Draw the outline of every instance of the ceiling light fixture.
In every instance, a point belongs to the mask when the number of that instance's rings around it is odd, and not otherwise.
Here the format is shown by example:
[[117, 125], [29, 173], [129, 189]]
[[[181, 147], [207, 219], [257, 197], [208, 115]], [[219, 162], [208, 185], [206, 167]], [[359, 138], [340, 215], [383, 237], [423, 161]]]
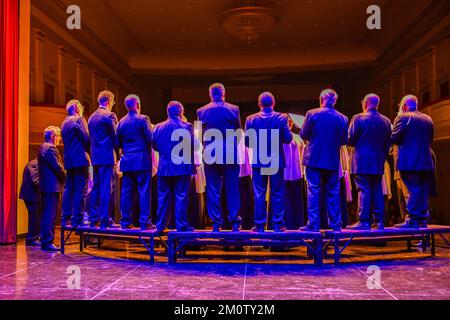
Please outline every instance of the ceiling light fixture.
[[258, 39], [262, 34], [270, 31], [275, 27], [278, 22], [278, 19], [274, 10], [266, 7], [261, 7], [248, 6], [231, 9], [222, 14], [221, 25], [224, 30], [231, 35], [250, 43]]

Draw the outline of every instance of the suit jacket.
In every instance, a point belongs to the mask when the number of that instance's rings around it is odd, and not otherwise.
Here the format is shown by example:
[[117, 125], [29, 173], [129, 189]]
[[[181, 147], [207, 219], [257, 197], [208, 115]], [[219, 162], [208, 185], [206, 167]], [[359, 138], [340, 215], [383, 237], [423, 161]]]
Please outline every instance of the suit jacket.
[[398, 145], [398, 171], [433, 171], [435, 167], [433, 163], [431, 145], [434, 138], [434, 127], [432, 119], [427, 115], [418, 111], [414, 112], [408, 112], [400, 115], [396, 118], [392, 135], [392, 139], [394, 144]]
[[40, 147], [38, 151], [39, 182], [39, 188], [42, 193], [57, 193], [62, 192], [65, 179], [65, 171], [63, 167], [61, 157], [57, 147], [50, 143], [43, 143]]
[[[176, 119], [168, 119], [167, 121], [157, 124], [154, 129], [153, 142], [153, 149], [159, 153], [158, 176], [171, 176], [190, 175], [195, 174], [196, 170], [195, 170], [193, 154], [194, 146], [194, 132], [192, 124]], [[175, 130], [180, 130], [186, 134], [183, 139], [189, 139], [190, 143], [190, 148], [183, 149], [183, 153], [176, 153], [181, 157], [178, 159], [180, 164], [175, 164], [172, 159], [172, 152], [175, 146], [176, 146], [181, 142], [177, 141], [172, 141], [172, 135]], [[186, 156], [186, 161], [182, 161]], [[185, 151], [189, 154], [184, 154]]]
[[86, 167], [90, 167], [90, 159], [89, 155], [90, 147], [90, 138], [86, 121], [83, 117], [77, 116], [67, 116], [62, 125], [62, 137], [64, 145], [64, 161], [65, 169], [68, 170], [75, 168]]
[[88, 122], [88, 126], [91, 139], [91, 157], [93, 166], [108, 165], [115, 165], [117, 158], [117, 150], [115, 150], [116, 142], [116, 135], [117, 117], [115, 113], [110, 111], [105, 108], [98, 108], [91, 116]]
[[23, 178], [19, 196], [18, 198], [28, 202], [39, 203], [41, 202], [41, 197], [39, 189], [39, 171], [37, 158], [29, 162], [25, 167], [23, 173]]
[[120, 163], [121, 172], [138, 171], [148, 170], [150, 172], [152, 168], [152, 159], [151, 154], [152, 136], [151, 123], [148, 116], [137, 113], [130, 113], [120, 120], [117, 129], [117, 136], [118, 148], [122, 149], [123, 153]]
[[303, 160], [303, 165], [309, 167], [326, 170], [338, 171], [340, 164], [340, 150], [342, 146], [347, 144], [348, 132], [348, 118], [333, 108], [324, 107], [311, 110], [307, 113], [305, 120], [300, 133], [302, 139], [307, 143], [305, 148]]
[[[198, 119], [202, 122], [204, 132], [210, 129], [215, 129], [221, 132], [223, 136], [223, 153], [222, 162], [226, 165], [227, 154], [234, 154], [233, 160], [236, 165], [237, 163], [238, 146], [241, 139], [235, 138], [232, 145], [226, 143], [226, 131], [229, 129], [235, 130], [242, 129], [239, 107], [225, 102], [215, 103], [217, 102], [213, 102], [197, 110]], [[212, 142], [205, 142], [205, 148]]]
[[[246, 131], [251, 129], [255, 130], [257, 135], [256, 144], [257, 149], [254, 148], [252, 166], [254, 168], [267, 168], [271, 166], [271, 164], [264, 163], [260, 157], [261, 147], [261, 143], [265, 143], [267, 146], [267, 152], [265, 156], [269, 155], [270, 156], [277, 157], [279, 166], [278, 168], [286, 168], [286, 162], [284, 153], [283, 144], [289, 144], [293, 141], [293, 136], [289, 128], [287, 115], [276, 112], [267, 113], [263, 112], [260, 112], [249, 116], [246, 120], [246, 123], [245, 127]], [[271, 150], [272, 142], [272, 137], [271, 130], [278, 130], [278, 150]], [[260, 137], [259, 134], [261, 129], [267, 129], [267, 141], [260, 141]], [[247, 146], [252, 147], [250, 143], [251, 141], [247, 141]]]
[[392, 125], [390, 120], [381, 114], [376, 110], [371, 110], [367, 112], [359, 114], [353, 117], [349, 130], [348, 144], [353, 148], [351, 156], [351, 174], [370, 174], [383, 175], [384, 171], [385, 165], [391, 144]]

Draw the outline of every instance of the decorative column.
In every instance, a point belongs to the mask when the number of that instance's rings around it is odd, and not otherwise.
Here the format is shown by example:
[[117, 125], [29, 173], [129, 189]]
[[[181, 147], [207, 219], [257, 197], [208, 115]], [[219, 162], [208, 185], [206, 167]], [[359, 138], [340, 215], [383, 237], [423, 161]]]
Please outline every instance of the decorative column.
[[83, 99], [82, 94], [83, 96], [82, 85], [82, 76], [83, 68], [84, 64], [82, 60], [78, 59], [76, 61], [76, 95], [78, 100], [82, 101]]
[[416, 95], [420, 100], [420, 61], [421, 60], [418, 59], [414, 60], [415, 76], [415, 85]]
[[401, 92], [402, 96], [405, 96], [406, 94], [406, 89], [405, 76], [405, 72], [403, 68], [400, 72], [401, 84]]
[[58, 51], [58, 79], [57, 100], [57, 104], [63, 105], [63, 106], [67, 103], [66, 98], [66, 69], [65, 65], [66, 51], [64, 47], [63, 46], [59, 46]]
[[431, 80], [430, 87], [431, 101], [434, 101], [438, 99], [437, 84], [437, 66], [436, 51], [436, 47], [434, 46], [433, 45], [430, 51], [431, 61]]
[[35, 92], [34, 99], [36, 103], [42, 103], [44, 100], [44, 94], [45, 96], [44, 87], [44, 48], [45, 34], [40, 30], [35, 31], [34, 63], [34, 70], [35, 74], [34, 85]]
[[92, 70], [91, 75], [91, 82], [92, 100], [92, 110], [89, 111], [93, 112], [98, 104], [97, 103], [98, 92], [97, 83], [98, 73], [96, 72], [98, 71]]
[[389, 102], [390, 100], [389, 112], [391, 116], [391, 117], [395, 117], [395, 110], [394, 105], [395, 107], [394, 94], [394, 83], [392, 78], [390, 78], [389, 81], [389, 91], [390, 97]]

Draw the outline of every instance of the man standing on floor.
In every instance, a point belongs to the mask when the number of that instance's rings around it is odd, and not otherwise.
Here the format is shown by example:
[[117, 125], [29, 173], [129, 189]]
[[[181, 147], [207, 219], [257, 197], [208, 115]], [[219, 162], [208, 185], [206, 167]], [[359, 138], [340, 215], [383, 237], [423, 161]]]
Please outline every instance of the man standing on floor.
[[[258, 232], [264, 232], [265, 227], [267, 220], [267, 214], [266, 197], [269, 180], [270, 178], [270, 200], [273, 211], [273, 228], [275, 232], [286, 232], [285, 222], [284, 193], [284, 171], [286, 164], [284, 153], [283, 144], [291, 144], [293, 137], [288, 124], [288, 116], [274, 111], [276, 103], [274, 96], [270, 92], [265, 92], [259, 96], [259, 102], [260, 112], [249, 116], [246, 121], [246, 132], [252, 129], [256, 136], [256, 146], [250, 146], [253, 150], [253, 159], [252, 163], [253, 171], [253, 185], [255, 206], [254, 213], [254, 218], [255, 226], [251, 231]], [[263, 139], [263, 130], [266, 134], [267, 139]], [[277, 141], [272, 141], [272, 139], [277, 139]], [[266, 151], [265, 155], [262, 150]], [[275, 163], [271, 162], [275, 159]], [[261, 159], [265, 157], [268, 159]]]
[[[184, 107], [180, 102], [172, 101], [167, 108], [168, 120], [158, 124], [154, 127], [153, 144], [154, 150], [159, 153], [158, 178], [158, 196], [157, 227], [158, 231], [162, 232], [167, 228], [171, 203], [174, 203], [174, 207], [176, 227], [178, 232], [194, 231], [194, 229], [188, 225], [188, 218], [189, 192], [191, 177], [196, 172], [194, 164], [193, 154], [194, 146], [194, 134], [193, 125], [183, 120]], [[177, 140], [173, 140], [174, 136], [183, 139], [183, 143], [182, 153], [173, 153], [176, 146], [181, 143]]]
[[[207, 184], [206, 197], [206, 205], [208, 213], [213, 222], [213, 232], [220, 232], [223, 225], [223, 220], [220, 200], [222, 191], [222, 186], [224, 184], [227, 207], [229, 215], [229, 221], [232, 225], [233, 231], [239, 232], [241, 227], [241, 219], [238, 214], [240, 209], [240, 199], [239, 182], [240, 166], [238, 162], [238, 146], [240, 142], [240, 137], [234, 137], [232, 142], [225, 138], [227, 135], [227, 130], [235, 131], [242, 128], [239, 107], [225, 102], [225, 87], [221, 84], [214, 84], [209, 88], [211, 103], [199, 109], [197, 112], [198, 119], [202, 122], [203, 132], [220, 132], [223, 138], [223, 143], [219, 146], [223, 152], [220, 154], [216, 149], [208, 159], [204, 159], [205, 165], [205, 172]], [[214, 141], [205, 141], [205, 149], [207, 149], [209, 144]]]
[[61, 137], [61, 130], [57, 127], [48, 127], [44, 133], [44, 142], [40, 147], [38, 151], [39, 184], [39, 188], [42, 196], [43, 211], [41, 229], [41, 248], [45, 251], [60, 251], [54, 244], [55, 225], [60, 197], [62, 191], [65, 178], [65, 172], [60, 154], [57, 147], [60, 143]]
[[408, 192], [406, 197], [407, 215], [405, 222], [395, 226], [398, 228], [426, 228], [429, 205], [429, 197], [431, 178], [433, 176], [435, 168], [433, 161], [431, 146], [434, 138], [434, 126], [431, 118], [418, 110], [418, 98], [412, 95], [406, 95], [399, 104], [404, 113], [399, 114], [395, 121], [392, 136], [393, 143], [398, 146], [398, 169]]
[[141, 108], [141, 102], [139, 97], [135, 95], [128, 95], [125, 100], [125, 105], [129, 113], [120, 120], [117, 129], [117, 134], [118, 148], [122, 150], [123, 155], [120, 161], [120, 169], [123, 174], [122, 182], [121, 203], [121, 208], [122, 218], [120, 223], [123, 229], [129, 229], [133, 227], [132, 220], [133, 191], [138, 190], [139, 206], [139, 218], [141, 230], [152, 230], [156, 228], [151, 221], [151, 195], [152, 161], [151, 154], [152, 136], [151, 123], [148, 116], [140, 114]]
[[[88, 123], [88, 126], [91, 138], [91, 156], [93, 168], [93, 188], [90, 196], [89, 211], [91, 227], [97, 226], [100, 222], [100, 228], [110, 228], [109, 211], [113, 186], [114, 167], [117, 160], [117, 150], [115, 149], [116, 137], [117, 115], [111, 111], [115, 103], [114, 98], [114, 94], [109, 91], [102, 91], [98, 97], [99, 107], [91, 116]], [[98, 210], [95, 209], [98, 204]]]
[[[306, 227], [299, 229], [302, 231], [312, 231], [317, 232], [320, 228], [320, 203], [322, 200], [326, 204], [330, 222], [330, 227], [335, 231], [340, 231], [342, 227], [340, 201], [340, 183], [339, 179], [340, 151], [341, 147], [347, 143], [348, 129], [348, 118], [333, 108], [338, 100], [338, 95], [333, 89], [327, 89], [322, 92], [320, 96], [320, 108], [310, 110], [307, 114], [300, 133], [301, 137], [307, 144], [304, 152], [303, 165], [306, 166], [306, 176], [308, 187], [308, 211], [309, 221]], [[322, 189], [325, 188], [325, 199], [321, 199]]]
[[40, 234], [40, 229], [42, 213], [41, 196], [39, 188], [39, 172], [37, 159], [32, 159], [26, 166], [23, 173], [23, 178], [19, 198], [20, 199], [24, 200], [28, 213], [28, 231], [26, 241], [26, 246], [42, 246], [39, 240]]
[[347, 229], [356, 230], [370, 230], [372, 225], [371, 220], [371, 214], [374, 213], [377, 229], [384, 230], [385, 209], [382, 182], [385, 166], [391, 143], [392, 124], [389, 119], [378, 112], [378, 108], [380, 103], [380, 97], [374, 94], [368, 94], [362, 102], [363, 112], [353, 117], [349, 130], [349, 139], [348, 144], [353, 148], [351, 156], [351, 172], [357, 185], [358, 199], [359, 222]]
[[90, 147], [90, 139], [86, 120], [82, 117], [84, 108], [78, 100], [72, 100], [67, 103], [66, 109], [68, 115], [62, 125], [62, 137], [64, 144], [64, 164], [67, 171], [67, 175], [62, 202], [62, 225], [68, 224], [70, 219], [72, 227], [78, 227], [83, 225], [83, 216], [85, 211], [88, 186], [90, 159], [89, 155]]

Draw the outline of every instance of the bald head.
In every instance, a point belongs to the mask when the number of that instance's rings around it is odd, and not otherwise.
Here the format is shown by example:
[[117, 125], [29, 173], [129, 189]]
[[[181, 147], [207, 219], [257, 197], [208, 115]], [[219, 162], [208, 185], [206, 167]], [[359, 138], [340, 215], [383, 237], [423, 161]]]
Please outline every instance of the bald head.
[[169, 118], [174, 119], [181, 119], [183, 116], [184, 111], [184, 107], [180, 102], [176, 101], [173, 101], [169, 103], [167, 107], [167, 113]]
[[139, 112], [140, 110], [141, 102], [139, 96], [138, 96], [134, 94], [129, 94], [125, 99], [125, 105], [128, 111], [135, 112]]
[[211, 85], [209, 89], [209, 91], [210, 97], [213, 102], [221, 102], [225, 100], [225, 88], [223, 84], [219, 83], [214, 83], [216, 84]]
[[379, 106], [380, 102], [380, 97], [377, 95], [372, 93], [367, 95], [366, 95], [362, 102], [363, 108], [364, 111], [373, 110], [377, 110]]
[[321, 107], [330, 107], [330, 108], [334, 107], [339, 97], [336, 91], [332, 89], [325, 89], [327, 90], [323, 90], [320, 95], [320, 101]]
[[258, 100], [260, 108], [274, 108], [274, 107], [276, 103], [275, 98], [273, 94], [269, 92], [265, 92], [260, 95]]
[[412, 112], [417, 111], [419, 102], [417, 97], [413, 95], [405, 95], [407, 96], [403, 97], [400, 103], [400, 110], [404, 112]]

